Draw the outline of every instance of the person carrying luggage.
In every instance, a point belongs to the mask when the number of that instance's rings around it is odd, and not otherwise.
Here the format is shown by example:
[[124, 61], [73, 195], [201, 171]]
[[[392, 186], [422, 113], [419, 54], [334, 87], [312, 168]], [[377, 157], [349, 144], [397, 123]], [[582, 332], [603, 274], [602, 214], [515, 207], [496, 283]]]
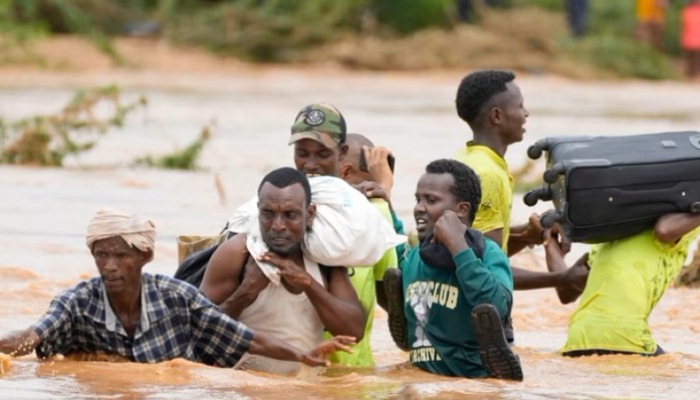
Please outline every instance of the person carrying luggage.
[[[630, 354], [657, 355], [665, 353], [652, 337], [648, 323], [649, 316], [670, 283], [675, 280], [687, 256], [687, 252], [692, 240], [700, 233], [700, 214], [674, 213], [660, 217], [654, 227], [622, 239], [594, 245], [572, 268], [591, 268], [585, 287], [557, 289], [562, 303], [570, 303], [581, 297], [570, 318], [566, 343], [558, 352], [563, 355], [573, 357], [598, 354]], [[551, 241], [546, 247], [548, 267], [554, 271], [567, 269], [561, 248], [556, 241]]]

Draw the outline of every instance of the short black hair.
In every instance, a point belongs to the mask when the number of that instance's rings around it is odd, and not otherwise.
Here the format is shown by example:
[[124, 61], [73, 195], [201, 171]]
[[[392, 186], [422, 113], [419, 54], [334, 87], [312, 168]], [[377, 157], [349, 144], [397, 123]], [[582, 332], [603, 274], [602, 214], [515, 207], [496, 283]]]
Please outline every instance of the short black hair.
[[455, 160], [443, 159], [439, 159], [428, 164], [425, 169], [426, 173], [435, 174], [448, 174], [452, 175], [454, 182], [451, 192], [457, 200], [470, 203], [469, 223], [471, 224], [475, 219], [482, 196], [480, 179], [474, 171], [464, 163]]
[[258, 195], [266, 181], [277, 188], [285, 188], [297, 183], [301, 184], [305, 192], [306, 206], [311, 205], [311, 191], [310, 184], [307, 177], [301, 172], [293, 168], [287, 167], [282, 167], [274, 170], [268, 173], [263, 179], [258, 188]]
[[456, 107], [459, 117], [471, 126], [475, 123], [493, 97], [507, 90], [506, 84], [515, 80], [515, 75], [513, 72], [501, 70], [481, 70], [470, 73], [462, 79], [457, 91], [456, 102]]

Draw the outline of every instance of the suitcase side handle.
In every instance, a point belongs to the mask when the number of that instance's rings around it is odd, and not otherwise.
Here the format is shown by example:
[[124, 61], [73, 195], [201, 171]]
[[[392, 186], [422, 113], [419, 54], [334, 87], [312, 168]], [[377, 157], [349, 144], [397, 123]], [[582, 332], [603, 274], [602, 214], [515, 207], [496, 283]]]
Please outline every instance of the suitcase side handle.
[[[603, 192], [603, 195], [609, 196], [608, 201], [620, 204], [636, 204], [648, 202], [663, 202], [668, 200], [670, 190], [681, 193], [685, 201], [675, 203], [683, 209], [678, 212], [700, 212], [700, 199], [685, 195], [690, 194], [692, 187], [692, 183], [686, 182], [680, 182], [671, 189], [667, 188], [640, 190], [626, 190], [618, 188], [611, 188]], [[699, 211], [694, 211], [696, 209]]]

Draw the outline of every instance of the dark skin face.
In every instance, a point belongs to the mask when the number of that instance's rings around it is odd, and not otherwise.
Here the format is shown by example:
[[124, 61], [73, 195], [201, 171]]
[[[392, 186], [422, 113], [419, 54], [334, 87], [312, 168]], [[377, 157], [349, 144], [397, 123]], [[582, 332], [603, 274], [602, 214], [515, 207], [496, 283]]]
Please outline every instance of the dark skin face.
[[335, 148], [329, 148], [317, 141], [310, 139], [303, 139], [294, 143], [294, 160], [296, 169], [308, 175], [338, 176], [339, 170], [340, 162], [347, 154], [348, 146], [343, 144]]
[[435, 174], [425, 173], [420, 179], [418, 183], [415, 195], [416, 201], [414, 208], [414, 216], [416, 223], [416, 227], [419, 239], [422, 240], [434, 231], [436, 222], [438, 221], [445, 211], [449, 210], [455, 212], [461, 221], [468, 226], [468, 217], [471, 205], [467, 202], [460, 201], [452, 194], [451, 189], [454, 184], [454, 178], [449, 174]]
[[259, 224], [263, 240], [271, 251], [282, 256], [289, 256], [301, 251], [301, 245], [308, 226], [311, 226], [315, 213], [315, 206], [312, 204], [307, 207], [304, 189], [301, 184], [294, 184], [284, 188], [278, 188], [266, 181], [258, 194]]
[[98, 270], [108, 295], [113, 296], [120, 295], [130, 292], [140, 293], [142, 268], [148, 261], [151, 258], [152, 252], [143, 252], [134, 247], [129, 246], [120, 236], [117, 236], [97, 241], [93, 244], [92, 253]]
[[522, 141], [526, 129], [524, 128], [529, 114], [527, 110], [524, 106], [524, 100], [520, 88], [513, 82], [506, 83], [507, 91], [496, 96], [498, 107], [492, 108], [489, 117], [494, 125], [498, 126], [503, 141], [508, 144], [516, 143]]

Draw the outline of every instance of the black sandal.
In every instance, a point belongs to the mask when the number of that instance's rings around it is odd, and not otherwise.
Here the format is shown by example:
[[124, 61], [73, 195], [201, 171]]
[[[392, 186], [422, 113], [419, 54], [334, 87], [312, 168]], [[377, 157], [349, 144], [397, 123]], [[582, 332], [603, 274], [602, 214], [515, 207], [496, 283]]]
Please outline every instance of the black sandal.
[[480, 304], [473, 308], [472, 315], [472, 325], [479, 348], [480, 357], [483, 367], [489, 372], [490, 376], [495, 378], [522, 381], [523, 375], [519, 357], [513, 353], [509, 346], [505, 336], [502, 322], [497, 310], [492, 304]]
[[404, 351], [409, 351], [407, 332], [407, 321], [404, 312], [404, 298], [402, 276], [402, 271], [398, 268], [388, 268], [385, 272], [383, 279], [384, 289], [387, 297], [388, 309], [388, 320], [389, 330], [393, 340], [400, 349]]

